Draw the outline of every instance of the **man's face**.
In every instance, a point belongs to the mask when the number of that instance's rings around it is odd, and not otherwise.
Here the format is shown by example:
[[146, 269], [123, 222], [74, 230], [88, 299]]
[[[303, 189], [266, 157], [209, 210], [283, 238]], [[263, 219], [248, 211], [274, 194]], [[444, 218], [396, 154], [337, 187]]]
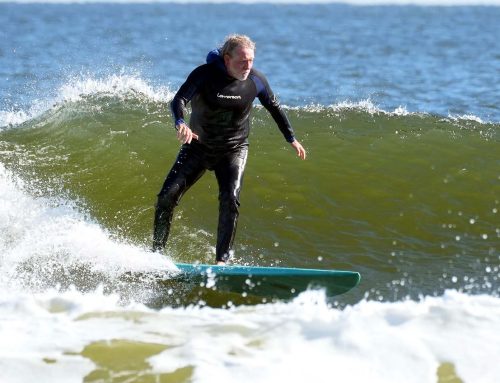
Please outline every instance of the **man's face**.
[[232, 55], [226, 54], [224, 58], [225, 65], [229, 75], [241, 81], [243, 81], [247, 79], [251, 69], [253, 65], [254, 55], [254, 50], [249, 48], [238, 47], [233, 51]]

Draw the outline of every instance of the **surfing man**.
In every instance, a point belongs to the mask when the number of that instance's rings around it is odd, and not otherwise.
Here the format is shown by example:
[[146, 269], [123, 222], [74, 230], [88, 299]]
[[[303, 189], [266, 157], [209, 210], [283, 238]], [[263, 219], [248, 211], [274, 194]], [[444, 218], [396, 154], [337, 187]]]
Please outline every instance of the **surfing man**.
[[[225, 264], [230, 257], [238, 219], [240, 203], [239, 199], [248, 150], [249, 117], [254, 99], [258, 98], [262, 105], [269, 111], [284, 137], [291, 145], [301, 159], [306, 159], [306, 152], [300, 143], [295, 139], [293, 130], [271, 89], [264, 75], [253, 68], [255, 43], [245, 35], [230, 35], [221, 48], [213, 51], [208, 54], [206, 63], [194, 69], [180, 88], [171, 103], [171, 107], [178, 139], [182, 145], [176, 161], [168, 174], [158, 195], [154, 219], [153, 250], [160, 251], [164, 248], [168, 237], [174, 209], [183, 195], [204, 173], [207, 169], [214, 171], [219, 186], [219, 214], [216, 250], [216, 264]], [[189, 125], [184, 121], [184, 109], [190, 101], [192, 110]]]

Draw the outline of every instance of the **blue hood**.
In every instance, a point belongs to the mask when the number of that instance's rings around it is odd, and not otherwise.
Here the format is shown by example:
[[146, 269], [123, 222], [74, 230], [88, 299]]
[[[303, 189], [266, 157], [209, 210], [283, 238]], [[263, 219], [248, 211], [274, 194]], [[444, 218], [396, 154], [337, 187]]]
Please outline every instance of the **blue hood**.
[[221, 53], [219, 49], [215, 49], [211, 51], [207, 54], [206, 60], [207, 64], [211, 64], [213, 63], [220, 69], [227, 73], [223, 58], [222, 59]]

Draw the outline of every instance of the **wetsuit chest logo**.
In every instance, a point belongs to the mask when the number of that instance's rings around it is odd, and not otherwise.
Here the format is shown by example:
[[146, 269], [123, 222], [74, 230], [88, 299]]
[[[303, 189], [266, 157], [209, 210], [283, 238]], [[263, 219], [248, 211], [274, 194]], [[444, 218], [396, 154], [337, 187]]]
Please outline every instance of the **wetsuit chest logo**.
[[217, 97], [223, 99], [229, 99], [240, 100], [243, 98], [239, 95], [226, 95], [218, 93], [217, 92]]

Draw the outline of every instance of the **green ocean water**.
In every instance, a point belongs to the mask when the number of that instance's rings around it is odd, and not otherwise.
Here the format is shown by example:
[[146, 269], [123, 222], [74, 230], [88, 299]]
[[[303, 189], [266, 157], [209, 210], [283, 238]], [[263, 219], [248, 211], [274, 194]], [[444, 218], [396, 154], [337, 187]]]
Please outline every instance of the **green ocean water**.
[[[353, 302], [365, 297], [388, 301], [410, 296], [441, 294], [447, 288], [498, 295], [499, 287], [497, 271], [500, 262], [498, 254], [500, 188], [499, 125], [466, 119], [455, 119], [400, 111], [389, 114], [368, 104], [292, 108], [287, 111], [297, 136], [308, 152], [307, 161], [301, 161], [285, 141], [264, 109], [256, 107], [253, 113], [250, 151], [241, 199], [241, 213], [235, 245], [235, 263], [357, 270], [363, 274], [362, 284], [344, 299]], [[156, 195], [179, 150], [167, 103], [132, 93], [120, 96], [96, 93], [73, 101], [65, 101], [17, 126], [5, 127], [0, 131], [0, 162], [30, 183], [26, 184], [31, 194], [71, 199], [89, 219], [98, 223], [114, 237], [146, 248], [150, 246], [153, 213]], [[218, 208], [217, 185], [213, 173], [208, 173], [186, 194], [177, 209], [166, 254], [177, 262], [213, 262]]]

